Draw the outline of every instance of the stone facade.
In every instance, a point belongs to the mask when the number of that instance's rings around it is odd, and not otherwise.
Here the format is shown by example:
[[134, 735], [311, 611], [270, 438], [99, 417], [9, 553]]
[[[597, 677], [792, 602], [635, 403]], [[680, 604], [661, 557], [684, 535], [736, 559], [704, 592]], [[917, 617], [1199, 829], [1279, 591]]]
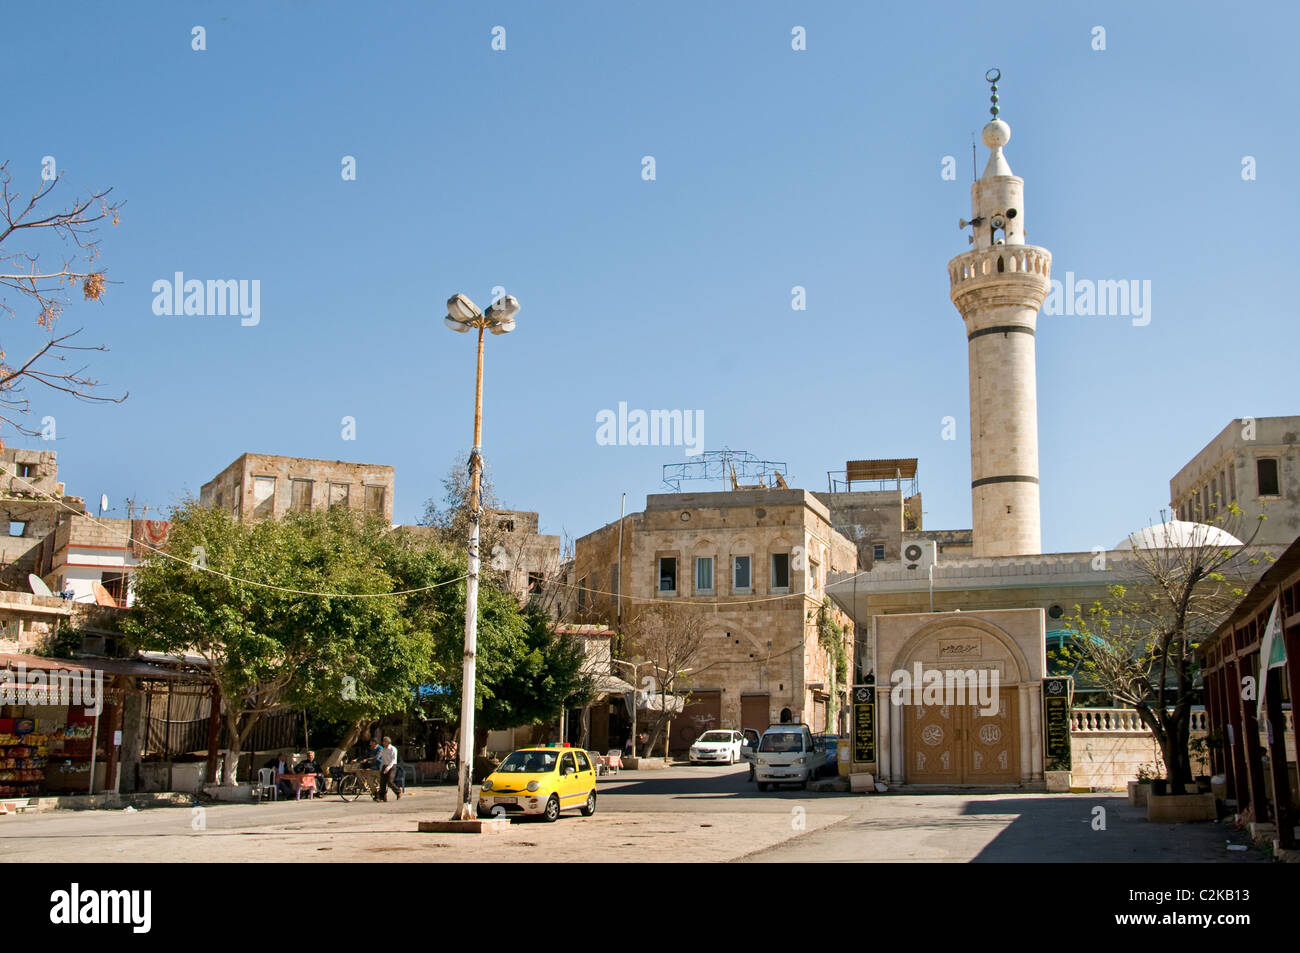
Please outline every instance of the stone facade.
[[1300, 536], [1300, 416], [1247, 418], [1233, 421], [1185, 465], [1170, 481], [1171, 510], [1178, 519], [1210, 523], [1223, 514], [1228, 504], [1237, 503], [1245, 513], [1240, 526], [1225, 526], [1231, 531], [1247, 535], [1256, 530], [1256, 519], [1262, 512], [1267, 518], [1259, 525], [1255, 543], [1287, 545]]
[[972, 185], [972, 250], [952, 259], [948, 265], [951, 299], [964, 320], [968, 343], [971, 430], [973, 550], [975, 557], [1041, 553], [1035, 351], [1036, 318], [1049, 290], [1051, 255], [1046, 249], [1025, 245], [1023, 179], [1013, 175], [1001, 150], [1010, 138], [1010, 128], [998, 119], [984, 127], [983, 140], [992, 152], [983, 176]]
[[65, 495], [65, 485], [58, 480], [57, 456], [55, 452], [6, 448], [0, 451], [0, 519], [4, 519], [6, 532], [0, 536], [0, 585], [24, 591], [28, 588], [27, 575], [36, 570], [36, 551], [41, 541], [62, 523], [85, 510], [84, 499]]
[[[836, 729], [830, 711], [842, 712], [847, 687], [835, 677], [831, 654], [819, 645], [815, 615], [823, 601], [827, 574], [856, 570], [856, 546], [832, 527], [829, 510], [811, 493], [797, 488], [649, 495], [644, 513], [629, 514], [623, 521], [623, 548], [620, 559], [618, 521], [576, 540], [574, 572], [578, 594], [578, 620], [612, 622], [632, 616], [643, 606], [661, 602], [688, 604], [707, 614], [703, 645], [690, 667], [689, 685], [700, 723], [672, 733], [674, 750], [690, 744], [686, 734], [706, 727], [762, 728], [785, 717], [808, 722], [816, 730]], [[830, 606], [831, 617], [843, 625], [843, 650], [852, 658], [853, 628], [839, 608]]]
[[[873, 640], [882, 675], [877, 681], [877, 762], [853, 765], [854, 773], [870, 772], [892, 785], [941, 783], [945, 784], [1035, 787], [1043, 783], [1042, 704], [1041, 681], [1045, 674], [1044, 613], [1039, 608], [967, 612], [886, 614], [873, 619]], [[985, 718], [977, 705], [960, 698], [915, 704], [907, 693], [892, 698], [893, 673], [921, 671], [973, 673], [982, 679], [1001, 709]], [[909, 722], [928, 721], [925, 731], [909, 730]]]
[[49, 641], [56, 637], [61, 626], [70, 620], [73, 609], [63, 600], [56, 597], [41, 596], [19, 591], [0, 591], [0, 652], [12, 654], [35, 654]]
[[323, 511], [339, 505], [379, 516], [388, 525], [392, 525], [395, 469], [390, 466], [246, 453], [201, 487], [200, 501], [203, 505], [219, 507], [231, 512], [241, 521], [282, 517], [292, 511]]
[[492, 515], [502, 533], [490, 558], [494, 568], [506, 572], [508, 589], [523, 601], [535, 596], [541, 596], [554, 586], [561, 568], [562, 558], [561, 538], [557, 535], [541, 534], [539, 530], [539, 514], [531, 511], [495, 510]]

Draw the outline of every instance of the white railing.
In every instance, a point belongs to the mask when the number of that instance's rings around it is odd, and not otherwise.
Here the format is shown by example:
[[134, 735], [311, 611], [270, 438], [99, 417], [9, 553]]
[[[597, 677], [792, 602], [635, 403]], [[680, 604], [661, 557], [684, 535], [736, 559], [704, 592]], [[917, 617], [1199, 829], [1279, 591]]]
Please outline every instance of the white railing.
[[[1099, 709], [1078, 708], [1071, 710], [1070, 721], [1071, 733], [1082, 734], [1114, 733], [1143, 734], [1150, 733], [1134, 709], [1117, 709], [1113, 708]], [[1190, 730], [1195, 732], [1208, 730], [1208, 712], [1203, 709], [1193, 709], [1190, 714]]]

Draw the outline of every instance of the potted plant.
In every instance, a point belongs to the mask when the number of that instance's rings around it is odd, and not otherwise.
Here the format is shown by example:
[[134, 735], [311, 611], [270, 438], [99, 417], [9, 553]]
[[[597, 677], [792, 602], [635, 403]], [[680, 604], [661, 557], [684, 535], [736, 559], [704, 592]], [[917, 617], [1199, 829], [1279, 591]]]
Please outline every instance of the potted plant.
[[1152, 792], [1153, 786], [1159, 775], [1158, 765], [1152, 764], [1144, 764], [1139, 766], [1136, 780], [1128, 782], [1128, 794], [1130, 804], [1134, 806], [1146, 806], [1149, 796]]

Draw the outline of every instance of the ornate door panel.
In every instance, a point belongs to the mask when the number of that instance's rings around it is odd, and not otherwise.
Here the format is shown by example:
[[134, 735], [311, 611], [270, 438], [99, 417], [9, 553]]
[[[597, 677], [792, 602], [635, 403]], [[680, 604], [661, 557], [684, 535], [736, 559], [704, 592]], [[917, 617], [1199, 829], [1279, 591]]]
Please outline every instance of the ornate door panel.
[[901, 708], [905, 719], [906, 778], [909, 783], [922, 784], [959, 784], [962, 764], [958, 747], [962, 708], [945, 706], [908, 705]]
[[1014, 687], [1000, 687], [999, 710], [994, 714], [986, 716], [979, 707], [965, 707], [966, 727], [963, 734], [964, 783], [998, 785], [1020, 783], [1017, 697], [1019, 691]]
[[999, 710], [994, 714], [985, 717], [978, 706], [929, 706], [909, 705], [902, 708], [905, 721], [905, 781], [910, 784], [943, 784], [1014, 785], [1020, 782], [1017, 688], [1003, 686], [999, 691]]

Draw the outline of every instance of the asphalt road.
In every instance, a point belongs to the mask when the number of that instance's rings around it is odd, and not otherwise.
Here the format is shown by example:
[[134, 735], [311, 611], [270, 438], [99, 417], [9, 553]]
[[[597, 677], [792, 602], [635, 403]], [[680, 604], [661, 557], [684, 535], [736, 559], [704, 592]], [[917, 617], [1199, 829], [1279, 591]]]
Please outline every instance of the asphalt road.
[[[462, 862], [623, 860], [679, 862], [732, 860], [817, 862], [836, 861], [948, 862], [1015, 861], [1198, 861], [1249, 862], [1264, 859], [1259, 851], [1228, 852], [1227, 842], [1246, 843], [1222, 824], [1152, 825], [1120, 797], [1091, 795], [886, 795], [814, 794], [794, 789], [759, 794], [745, 768], [710, 765], [624, 773], [598, 781], [598, 811], [591, 819], [568, 813], [555, 824], [517, 820], [504, 835], [419, 834], [417, 821], [451, 816], [456, 791], [450, 786], [412, 789], [401, 801], [347, 803], [334, 796], [317, 801], [154, 808], [138, 811], [63, 811], [0, 817], [0, 862], [109, 861], [369, 861]], [[1105, 830], [1097, 829], [1097, 808], [1104, 809]]]

